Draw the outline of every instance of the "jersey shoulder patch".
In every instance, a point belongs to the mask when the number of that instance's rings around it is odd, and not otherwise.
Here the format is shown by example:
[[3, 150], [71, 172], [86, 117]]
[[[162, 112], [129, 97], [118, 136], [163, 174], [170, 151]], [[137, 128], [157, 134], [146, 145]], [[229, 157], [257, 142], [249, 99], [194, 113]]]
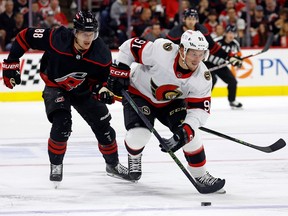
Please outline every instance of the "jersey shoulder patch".
[[172, 44], [172, 42], [167, 42], [163, 44], [163, 49], [166, 51], [171, 51], [173, 49]]
[[205, 71], [204, 74], [204, 78], [208, 81], [212, 80], [211, 79], [211, 75], [210, 71]]

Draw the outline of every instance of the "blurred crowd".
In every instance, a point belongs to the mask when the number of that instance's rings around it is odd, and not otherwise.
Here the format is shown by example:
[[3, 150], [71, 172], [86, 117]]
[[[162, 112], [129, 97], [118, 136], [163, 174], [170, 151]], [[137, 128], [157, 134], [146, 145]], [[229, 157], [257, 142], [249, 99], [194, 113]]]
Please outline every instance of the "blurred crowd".
[[[198, 11], [200, 23], [206, 26], [212, 37], [217, 37], [223, 35], [225, 28], [229, 23], [237, 26], [238, 38], [241, 47], [260, 47], [264, 46], [269, 33], [273, 31], [274, 37], [273, 46], [284, 47], [288, 47], [288, 0], [210, 0], [131, 0], [131, 5], [128, 5], [128, 0], [81, 0], [81, 9], [89, 9], [96, 13], [99, 21], [100, 29], [100, 35], [111, 49], [117, 49], [126, 39], [136, 36], [142, 37], [152, 41], [160, 37], [165, 38], [168, 32], [176, 25], [182, 24], [183, 16], [181, 12], [188, 8], [194, 8]], [[18, 32], [29, 26], [45, 28], [52, 28], [62, 25], [69, 27], [72, 21], [72, 18], [78, 9], [77, 0], [32, 0], [32, 23], [29, 23], [29, 0], [0, 0], [0, 51], [9, 51], [11, 44]]]

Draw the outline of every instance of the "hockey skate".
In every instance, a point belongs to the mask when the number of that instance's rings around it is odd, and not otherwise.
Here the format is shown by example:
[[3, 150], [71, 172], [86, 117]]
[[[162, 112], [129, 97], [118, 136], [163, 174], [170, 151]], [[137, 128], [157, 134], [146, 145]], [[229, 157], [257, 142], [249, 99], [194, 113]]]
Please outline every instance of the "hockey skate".
[[133, 156], [129, 154], [128, 155], [128, 163], [129, 175], [132, 180], [137, 181], [140, 179], [142, 174], [141, 163], [142, 154], [136, 155], [138, 156]]
[[63, 175], [63, 164], [58, 165], [50, 164], [50, 182], [51, 180], [54, 184], [55, 189], [57, 189], [58, 188], [61, 181], [62, 181]]
[[220, 189], [215, 192], [215, 193], [219, 193], [223, 194], [227, 192], [223, 189], [223, 188], [225, 184], [225, 179], [216, 178], [214, 177], [206, 171], [206, 172], [203, 176], [199, 177], [196, 177], [195, 180], [200, 184], [207, 187], [212, 186], [218, 186], [216, 187]]
[[231, 108], [234, 109], [242, 109], [242, 104], [241, 103], [236, 101], [233, 101], [229, 103]]
[[106, 164], [106, 169], [107, 175], [113, 177], [122, 179], [130, 181], [134, 181], [130, 178], [128, 170], [125, 166], [121, 165], [123, 164], [118, 163], [117, 165]]

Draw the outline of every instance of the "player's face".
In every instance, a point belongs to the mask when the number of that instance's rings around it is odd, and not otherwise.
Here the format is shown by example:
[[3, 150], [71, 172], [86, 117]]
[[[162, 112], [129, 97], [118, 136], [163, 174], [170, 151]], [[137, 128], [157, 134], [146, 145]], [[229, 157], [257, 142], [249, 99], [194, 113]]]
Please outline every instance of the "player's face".
[[195, 70], [198, 66], [200, 62], [204, 59], [205, 51], [203, 50], [197, 50], [189, 49], [187, 53], [186, 54], [186, 60], [185, 58], [186, 63], [190, 70]]
[[194, 30], [195, 24], [197, 23], [197, 19], [194, 17], [190, 16], [184, 19], [186, 20], [184, 22], [186, 27], [191, 30]]
[[231, 32], [226, 32], [225, 41], [228, 43], [232, 42], [234, 39], [236, 35], [235, 33]]
[[77, 42], [80, 47], [80, 49], [89, 49], [95, 37], [95, 32], [89, 32], [81, 31], [77, 31], [76, 35], [74, 36], [77, 38]]

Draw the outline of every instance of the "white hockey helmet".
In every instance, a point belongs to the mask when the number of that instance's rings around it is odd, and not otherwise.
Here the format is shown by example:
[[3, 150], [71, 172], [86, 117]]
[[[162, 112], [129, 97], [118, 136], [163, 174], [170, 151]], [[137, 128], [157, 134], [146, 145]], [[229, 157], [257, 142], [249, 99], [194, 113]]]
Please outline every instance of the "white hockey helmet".
[[181, 37], [180, 44], [181, 45], [184, 47], [184, 59], [185, 59], [187, 51], [190, 49], [199, 50], [203, 50], [205, 51], [203, 60], [207, 60], [209, 56], [209, 48], [208, 50], [209, 44], [205, 37], [199, 30], [195, 31], [191, 30], [188, 30], [184, 32]]

